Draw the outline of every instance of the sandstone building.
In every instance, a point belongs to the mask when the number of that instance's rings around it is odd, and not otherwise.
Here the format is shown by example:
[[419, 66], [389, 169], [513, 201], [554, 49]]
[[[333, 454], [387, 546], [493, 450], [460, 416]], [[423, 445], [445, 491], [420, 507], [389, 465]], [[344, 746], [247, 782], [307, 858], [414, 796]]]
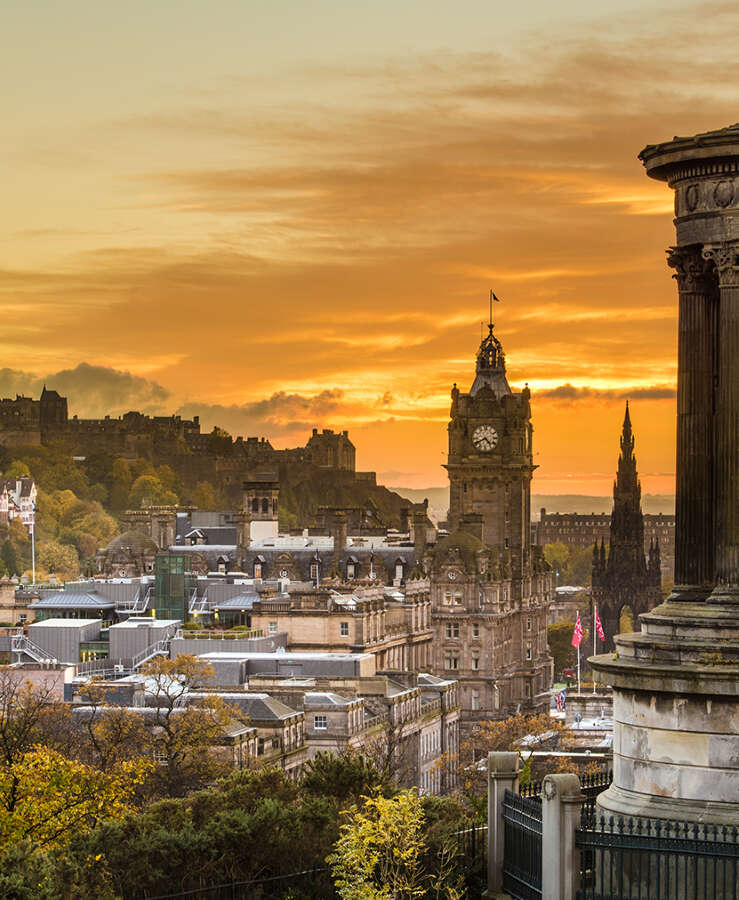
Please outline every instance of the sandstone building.
[[[536, 538], [536, 543], [543, 547], [547, 544], [561, 542], [572, 550], [583, 550], [603, 541], [608, 542], [610, 533], [611, 515], [596, 513], [585, 514], [575, 513], [555, 513], [547, 512], [546, 508], [541, 508], [539, 520], [533, 527]], [[675, 516], [671, 514], [645, 514], [643, 516], [644, 552], [648, 553], [650, 545], [659, 543], [662, 578], [672, 580], [674, 576], [674, 550]]]
[[430, 561], [431, 605], [434, 634], [434, 672], [451, 674], [459, 680], [463, 728], [469, 729], [482, 719], [504, 717], [517, 711], [538, 712], [548, 710], [552, 668], [546, 640], [547, 608], [551, 599], [552, 575], [539, 547], [532, 546], [530, 523], [530, 486], [533, 470], [531, 409], [529, 388], [514, 394], [507, 382], [503, 349], [490, 324], [478, 351], [475, 378], [468, 393], [462, 393], [455, 384], [452, 390], [447, 468], [450, 482], [449, 534], [435, 545]]

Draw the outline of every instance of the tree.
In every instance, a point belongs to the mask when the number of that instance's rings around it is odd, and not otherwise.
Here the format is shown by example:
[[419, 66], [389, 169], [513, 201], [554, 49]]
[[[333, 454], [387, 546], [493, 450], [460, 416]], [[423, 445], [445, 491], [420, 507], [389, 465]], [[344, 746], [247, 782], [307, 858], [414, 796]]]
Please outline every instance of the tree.
[[555, 585], [562, 583], [564, 574], [570, 555], [570, 550], [564, 543], [557, 541], [545, 545], [543, 550], [545, 559], [550, 565], [555, 574]]
[[82, 828], [89, 828], [108, 818], [118, 818], [131, 808], [129, 804], [137, 786], [150, 770], [151, 763], [141, 760], [123, 762], [115, 771], [103, 772], [67, 758], [50, 748], [38, 747], [23, 755], [12, 766], [0, 768], [0, 793], [6, 795], [12, 790], [15, 798], [12, 808], [0, 807], [0, 847], [22, 840], [30, 840], [37, 846], [57, 846]]
[[226, 456], [231, 455], [233, 448], [233, 441], [231, 435], [226, 431], [218, 426], [215, 426], [208, 437], [208, 452], [213, 455], [218, 456]]
[[433, 885], [436, 897], [459, 898], [459, 873], [449, 864], [451, 857], [447, 843], [439, 855], [426, 856], [428, 848], [424, 833], [424, 804], [414, 788], [390, 798], [378, 796], [365, 798], [362, 807], [352, 806], [346, 813], [348, 821], [343, 824], [333, 852], [327, 857], [339, 895], [346, 900], [408, 900], [425, 895], [428, 887]]
[[412, 784], [415, 776], [415, 759], [413, 734], [417, 713], [411, 697], [411, 702], [405, 704], [401, 703], [387, 704], [384, 710], [387, 714], [376, 728], [374, 737], [365, 743], [365, 755], [381, 775], [384, 780], [397, 786]]
[[204, 481], [200, 481], [197, 485], [193, 494], [192, 504], [199, 509], [208, 510], [213, 510], [217, 509], [218, 505], [215, 492], [210, 482]]
[[4, 564], [9, 576], [20, 575], [20, 568], [16, 551], [11, 541], [7, 538], [3, 543], [0, 553]]
[[132, 477], [130, 468], [126, 460], [119, 458], [113, 461], [111, 469], [111, 488], [110, 497], [111, 507], [115, 510], [121, 510], [125, 508], [128, 501], [128, 497], [132, 481]]
[[218, 745], [229, 725], [243, 719], [220, 698], [214, 695], [200, 697], [194, 702], [187, 702], [191, 689], [206, 685], [215, 678], [212, 666], [190, 655], [183, 654], [173, 659], [156, 657], [142, 668], [142, 673], [147, 676], [147, 702], [155, 711], [151, 740], [154, 754], [161, 763], [155, 777], [163, 794], [170, 796], [178, 796], [209, 783], [229, 769], [232, 762], [217, 752]]
[[572, 551], [567, 562], [567, 580], [573, 585], [590, 586], [592, 582], [593, 548], [591, 544], [589, 547], [579, 550]]
[[15, 479], [25, 477], [30, 475], [30, 468], [28, 464], [25, 460], [19, 460], [17, 459], [12, 461], [5, 471], [5, 479]]
[[142, 508], [153, 505], [175, 505], [179, 502], [177, 495], [167, 490], [159, 479], [153, 475], [141, 475], [133, 482], [128, 499], [128, 505], [132, 508]]
[[523, 763], [521, 779], [523, 784], [543, 773], [534, 768], [533, 752], [545, 745], [557, 745], [565, 727], [562, 722], [544, 713], [529, 716], [518, 713], [505, 719], [494, 721], [488, 720], [481, 723], [478, 731], [460, 747], [461, 763], [460, 781], [471, 799], [483, 795], [487, 785], [487, 775], [477, 764], [492, 751], [518, 751]]
[[317, 796], [330, 798], [343, 808], [350, 803], [359, 803], [361, 797], [371, 794], [381, 793], [387, 795], [391, 793], [391, 785], [380, 770], [366, 756], [349, 752], [337, 755], [325, 752], [318, 752], [314, 758], [306, 763], [303, 769], [300, 786], [303, 791]]
[[61, 575], [66, 581], [79, 576], [79, 558], [75, 547], [51, 541], [46, 541], [40, 545], [37, 555], [37, 561], [39, 568], [49, 573], [55, 573]]

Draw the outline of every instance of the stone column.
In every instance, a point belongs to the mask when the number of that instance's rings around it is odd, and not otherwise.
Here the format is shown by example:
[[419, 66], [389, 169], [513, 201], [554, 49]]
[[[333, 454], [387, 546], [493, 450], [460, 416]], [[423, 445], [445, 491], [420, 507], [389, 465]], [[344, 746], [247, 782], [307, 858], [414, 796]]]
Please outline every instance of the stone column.
[[488, 885], [484, 897], [491, 898], [503, 897], [504, 835], [503, 802], [505, 790], [518, 791], [519, 775], [519, 754], [515, 752], [491, 752], [488, 756]]
[[679, 295], [676, 492], [675, 599], [696, 600], [708, 595], [714, 582], [714, 428], [716, 361], [716, 328], [718, 292], [714, 265], [702, 256], [700, 245], [668, 250], [668, 264], [675, 269]]
[[715, 439], [716, 444], [715, 465], [715, 545], [716, 585], [713, 596], [714, 601], [739, 604], [739, 241], [728, 241], [704, 246], [703, 257], [714, 261], [718, 272], [720, 296], [718, 317], [717, 368], [718, 376]]
[[557, 774], [545, 776], [542, 787], [542, 900], [574, 900], [579, 881], [579, 856], [575, 843], [575, 829], [579, 827], [581, 808], [584, 799], [577, 774]]

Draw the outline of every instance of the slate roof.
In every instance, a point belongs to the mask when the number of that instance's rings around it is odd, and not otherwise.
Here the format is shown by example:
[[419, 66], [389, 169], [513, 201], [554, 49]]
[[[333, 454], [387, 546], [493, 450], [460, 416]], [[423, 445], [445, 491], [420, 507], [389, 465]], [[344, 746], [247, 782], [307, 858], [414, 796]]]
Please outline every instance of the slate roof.
[[[266, 693], [224, 692], [216, 692], [218, 696], [230, 705], [234, 706], [248, 715], [250, 723], [270, 721], [275, 722], [295, 716], [299, 711], [290, 707]], [[196, 692], [190, 692], [189, 698], [196, 698], [208, 696], [214, 696], [212, 692], [200, 694]]]
[[240, 594], [222, 601], [218, 601], [217, 606], [219, 610], [230, 609], [247, 610], [251, 610], [255, 601], [259, 600], [259, 595], [256, 593], [250, 593], [248, 594]]
[[78, 609], [82, 608], [99, 609], [112, 609], [116, 607], [114, 601], [103, 597], [98, 594], [60, 591], [52, 594], [47, 594], [29, 605], [29, 609]]
[[346, 698], [333, 692], [306, 692], [304, 696], [304, 701], [306, 706], [311, 705], [323, 705], [346, 706], [353, 702], [353, 699]]

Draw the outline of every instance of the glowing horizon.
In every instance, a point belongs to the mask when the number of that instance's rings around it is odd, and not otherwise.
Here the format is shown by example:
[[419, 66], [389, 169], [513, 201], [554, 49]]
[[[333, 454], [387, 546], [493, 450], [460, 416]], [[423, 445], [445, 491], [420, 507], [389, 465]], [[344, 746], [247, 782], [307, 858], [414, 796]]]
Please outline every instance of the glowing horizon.
[[480, 0], [454, 4], [379, 1], [369, 10], [321, 0], [307, 9], [296, 3], [185, 2], [176, 13], [134, 1], [125, 10], [70, 0], [63, 11], [42, 2], [9, 10], [5, 82], [15, 87], [6, 104], [2, 156], [9, 173], [0, 226], [0, 289], [5, 321], [0, 396], [33, 391], [44, 381], [69, 396], [71, 413], [178, 412], [239, 434], [267, 436], [277, 448], [305, 443], [312, 427], [350, 429], [360, 470], [375, 470], [383, 483], [411, 487], [442, 486], [450, 386], [469, 387], [490, 287], [502, 299], [495, 316], [512, 386], [531, 386], [537, 492], [608, 494], [616, 466], [623, 402], [630, 397], [644, 493], [672, 493], [674, 486], [676, 291], [663, 252], [674, 240], [669, 187], [648, 180], [635, 154], [647, 143], [728, 125], [737, 117], [734, 41], [739, 13], [731, 4], [658, 3], [630, 11], [608, 0], [595, 9], [577, 0], [556, 7], [537, 0], [494, 11]]

